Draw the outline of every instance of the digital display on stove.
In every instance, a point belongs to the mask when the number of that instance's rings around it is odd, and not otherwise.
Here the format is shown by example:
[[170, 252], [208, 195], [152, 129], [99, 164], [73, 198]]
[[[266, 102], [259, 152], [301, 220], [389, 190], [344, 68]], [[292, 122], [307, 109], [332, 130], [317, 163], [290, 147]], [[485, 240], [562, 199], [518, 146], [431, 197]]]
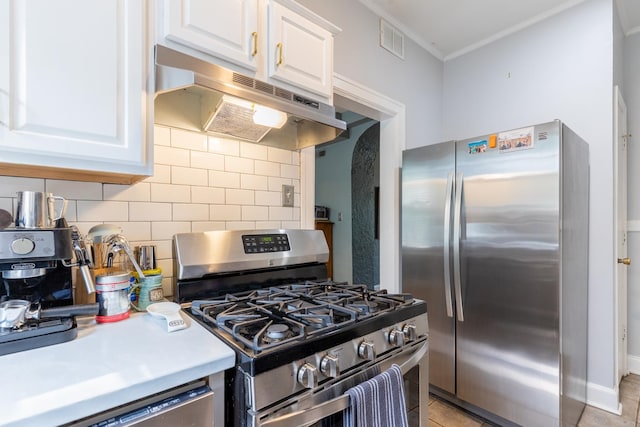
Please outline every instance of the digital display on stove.
[[246, 254], [256, 253], [279, 252], [290, 251], [290, 246], [287, 234], [261, 234], [259, 235], [243, 235], [242, 238], [244, 250]]

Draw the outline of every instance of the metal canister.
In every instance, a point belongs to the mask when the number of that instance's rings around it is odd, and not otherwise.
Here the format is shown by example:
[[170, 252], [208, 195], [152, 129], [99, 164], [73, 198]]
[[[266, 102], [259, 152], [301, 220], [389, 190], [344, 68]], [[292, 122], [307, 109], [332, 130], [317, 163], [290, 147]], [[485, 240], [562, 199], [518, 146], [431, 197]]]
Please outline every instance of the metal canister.
[[136, 248], [137, 256], [137, 260], [138, 264], [142, 270], [152, 270], [157, 268], [156, 255], [156, 249], [155, 245], [148, 245], [144, 246], [140, 246]]
[[99, 305], [99, 312], [96, 318], [97, 323], [113, 322], [125, 319], [129, 317], [130, 300], [130, 289], [132, 280], [132, 276], [126, 272], [117, 272], [109, 274], [101, 275], [96, 276], [96, 300]]

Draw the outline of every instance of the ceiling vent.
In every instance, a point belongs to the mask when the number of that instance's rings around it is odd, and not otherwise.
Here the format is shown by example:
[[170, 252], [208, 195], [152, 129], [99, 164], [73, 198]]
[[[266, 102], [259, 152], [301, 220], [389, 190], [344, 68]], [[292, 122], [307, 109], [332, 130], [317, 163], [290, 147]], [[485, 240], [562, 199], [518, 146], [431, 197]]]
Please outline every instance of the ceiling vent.
[[404, 60], [404, 35], [399, 30], [383, 19], [381, 17], [380, 22], [380, 46], [387, 50], [393, 54]]

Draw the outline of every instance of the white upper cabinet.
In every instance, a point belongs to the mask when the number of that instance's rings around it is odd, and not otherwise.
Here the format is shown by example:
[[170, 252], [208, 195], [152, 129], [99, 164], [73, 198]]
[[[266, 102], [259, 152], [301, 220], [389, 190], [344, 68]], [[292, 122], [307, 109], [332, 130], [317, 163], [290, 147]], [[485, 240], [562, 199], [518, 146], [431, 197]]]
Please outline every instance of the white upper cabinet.
[[269, 6], [269, 20], [268, 76], [279, 81], [303, 87], [314, 93], [331, 99], [333, 90], [332, 84], [333, 66], [333, 37], [332, 33], [292, 10], [277, 2], [273, 1]]
[[238, 64], [256, 72], [258, 65], [258, 0], [166, 0], [165, 5], [165, 14], [164, 19], [165, 35], [167, 39], [190, 47], [213, 56], [218, 56], [228, 61]]
[[27, 0], [7, 0], [0, 3], [0, 173], [5, 174], [128, 183], [153, 174], [152, 149], [153, 65], [146, 25], [148, 12], [146, 0]]
[[332, 78], [333, 74], [333, 39], [340, 29], [292, 0], [164, 0], [160, 20], [160, 43], [212, 62], [222, 61], [259, 80], [271, 83], [306, 96], [331, 103], [333, 96]]

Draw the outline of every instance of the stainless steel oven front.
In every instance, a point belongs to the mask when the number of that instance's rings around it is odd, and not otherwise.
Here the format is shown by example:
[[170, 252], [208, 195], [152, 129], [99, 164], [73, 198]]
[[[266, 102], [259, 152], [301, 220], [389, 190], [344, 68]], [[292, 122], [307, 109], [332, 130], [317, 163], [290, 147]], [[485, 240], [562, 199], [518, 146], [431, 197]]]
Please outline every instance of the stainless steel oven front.
[[[349, 398], [345, 393], [348, 389], [390, 368], [392, 364], [398, 365], [403, 372], [405, 398], [408, 414], [409, 425], [413, 427], [426, 427], [428, 423], [428, 351], [429, 345], [426, 332], [420, 331], [421, 338], [412, 343], [388, 352], [374, 361], [355, 367], [349, 371], [340, 373], [338, 377], [312, 388], [301, 394], [297, 394], [277, 404], [271, 404], [270, 397], [279, 395], [278, 387], [291, 389], [306, 362], [311, 366], [323, 366], [323, 355], [315, 355], [312, 360], [304, 359], [254, 377], [244, 375], [245, 386], [256, 393], [244, 393], [249, 398], [254, 395], [255, 402], [247, 402], [248, 425], [256, 427], [272, 427], [342, 425], [343, 413], [350, 403]], [[356, 348], [347, 348], [340, 346], [326, 352], [327, 356], [340, 351], [340, 358], [346, 359], [350, 351], [357, 352]]]

